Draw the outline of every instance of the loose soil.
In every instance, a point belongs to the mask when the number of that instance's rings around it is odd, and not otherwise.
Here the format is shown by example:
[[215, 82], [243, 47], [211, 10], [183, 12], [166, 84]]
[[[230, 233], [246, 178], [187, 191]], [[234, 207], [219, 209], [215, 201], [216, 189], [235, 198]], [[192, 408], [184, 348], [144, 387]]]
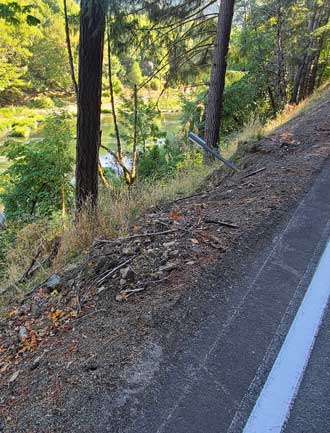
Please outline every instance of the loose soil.
[[[240, 172], [232, 176], [220, 169], [209, 178], [204, 191], [151, 210], [137, 221], [129, 238], [116, 240], [96, 240], [88, 256], [59, 275], [56, 284], [43, 284], [17, 302], [13, 302], [6, 316], [0, 323], [0, 432], [25, 433], [122, 432], [134, 412], [126, 413], [126, 409], [137, 394], [145, 389], [159, 367], [164, 351], [170, 349], [178, 335], [193, 333], [201, 319], [207, 317], [211, 291], [205, 289], [205, 284], [216, 288], [217, 280], [225, 281], [229, 286], [239, 270], [239, 263], [250, 257], [274, 232], [301, 199], [330, 154], [330, 109], [329, 90], [322, 97], [312, 103], [295, 118], [261, 141], [244, 145], [240, 150]], [[105, 426], [105, 419], [121, 418], [116, 427]]]

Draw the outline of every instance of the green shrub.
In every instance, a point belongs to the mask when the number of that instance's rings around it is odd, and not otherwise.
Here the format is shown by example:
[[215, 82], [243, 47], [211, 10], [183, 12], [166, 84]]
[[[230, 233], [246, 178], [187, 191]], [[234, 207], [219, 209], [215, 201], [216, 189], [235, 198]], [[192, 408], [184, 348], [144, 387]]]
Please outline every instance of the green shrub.
[[9, 134], [10, 137], [19, 138], [28, 138], [30, 134], [30, 128], [26, 126], [15, 126]]
[[39, 96], [31, 100], [28, 105], [33, 108], [46, 109], [50, 109], [55, 107], [55, 103], [54, 102], [50, 97], [42, 95], [43, 96]]
[[146, 149], [146, 152], [141, 155], [139, 161], [138, 169], [139, 179], [160, 179], [173, 176], [180, 171], [185, 171], [202, 164], [203, 162], [203, 157], [201, 151], [191, 150], [188, 146], [182, 147], [177, 142], [171, 143], [167, 142], [165, 146], [155, 146]]
[[73, 189], [71, 183], [73, 167], [73, 160], [70, 145], [72, 137], [71, 123], [66, 115], [52, 116], [46, 120], [43, 140], [21, 143], [13, 141], [7, 142], [3, 149], [3, 153], [10, 162], [10, 166], [0, 178], [0, 198], [5, 206], [7, 221], [13, 220], [37, 218], [47, 216], [61, 209], [62, 210], [71, 205], [73, 196]]
[[101, 109], [101, 113], [104, 114], [111, 114], [112, 111], [111, 108], [103, 107]]
[[33, 129], [34, 129], [37, 127], [38, 123], [36, 118], [31, 116], [32, 117], [26, 117], [18, 119], [17, 119], [12, 123], [12, 127], [16, 128], [17, 127], [27, 127]]
[[162, 84], [161, 80], [160, 80], [156, 78], [154, 78], [150, 83], [150, 87], [151, 89], [156, 91], [161, 89], [162, 85]]
[[3, 228], [0, 227], [0, 280], [4, 278], [6, 274], [7, 262], [7, 254], [13, 245], [16, 239], [18, 228], [16, 224], [13, 224]]
[[197, 166], [201, 166], [203, 163], [203, 156], [201, 152], [196, 150], [193, 150], [180, 155], [180, 159], [176, 166], [177, 170], [180, 171], [185, 171], [190, 170], [195, 167]]
[[53, 100], [54, 105], [59, 108], [62, 108], [66, 106], [66, 102], [62, 99], [58, 97], [53, 97], [52, 102]]

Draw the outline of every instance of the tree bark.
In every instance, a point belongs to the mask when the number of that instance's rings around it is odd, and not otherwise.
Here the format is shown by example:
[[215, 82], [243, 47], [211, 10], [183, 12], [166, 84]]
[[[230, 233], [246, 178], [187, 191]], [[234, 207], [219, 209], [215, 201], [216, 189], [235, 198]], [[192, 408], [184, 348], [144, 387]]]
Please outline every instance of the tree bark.
[[67, 4], [67, 0], [63, 0], [64, 10], [65, 25], [66, 41], [68, 56], [71, 75], [71, 77], [74, 89], [76, 96], [78, 95], [78, 86], [75, 74], [74, 64], [72, 50], [71, 40], [70, 35], [70, 31], [68, 17]]
[[312, 15], [309, 22], [307, 34], [308, 38], [296, 77], [290, 101], [290, 103], [296, 103], [302, 101], [306, 97], [308, 93], [309, 81], [312, 71], [314, 55], [312, 53], [317, 51], [318, 42], [320, 41], [313, 36], [313, 32], [324, 25], [330, 16], [325, 15], [326, 8], [322, 5], [319, 7], [315, 1], [312, 5]]
[[215, 148], [219, 145], [218, 144], [221, 126], [221, 120], [223, 109], [223, 96], [225, 84], [225, 78], [227, 66], [227, 56], [229, 45], [235, 0], [221, 0], [216, 37], [213, 54], [213, 58], [210, 83], [208, 97], [208, 102], [206, 111], [205, 140], [208, 146]]
[[133, 183], [136, 177], [137, 171], [137, 162], [138, 154], [137, 150], [138, 132], [138, 101], [137, 86], [135, 83], [134, 88], [134, 96], [133, 94], [134, 102], [134, 128], [133, 143], [132, 160], [131, 179], [131, 183]]
[[277, 9], [277, 52], [278, 70], [277, 72], [278, 80], [279, 104], [282, 109], [285, 104], [287, 99], [286, 69], [285, 64], [284, 50], [283, 31], [284, 31], [283, 26], [283, 10], [281, 2], [278, 2]]
[[98, 170], [99, 152], [101, 133], [100, 128], [102, 71], [106, 9], [105, 1], [99, 0], [81, 0], [80, 27], [79, 60], [78, 105], [77, 140], [76, 186], [76, 204], [78, 212], [89, 199], [91, 204], [94, 208], [97, 204], [98, 192]]
[[313, 1], [311, 5], [311, 14], [308, 25], [307, 32], [306, 31], [307, 38], [304, 49], [303, 54], [300, 60], [298, 69], [295, 78], [290, 100], [290, 104], [297, 104], [299, 97], [300, 89], [302, 84], [304, 80], [305, 72], [308, 61], [308, 51], [310, 46], [311, 40], [311, 33], [312, 33], [317, 15], [317, 6], [316, 1]]
[[[306, 96], [311, 95], [315, 89], [316, 85], [319, 66], [319, 62], [325, 39], [325, 33], [323, 32], [320, 36], [315, 45], [315, 51], [312, 57], [311, 65], [309, 75], [306, 92]], [[324, 26], [328, 23], [330, 16], [330, 6], [324, 8], [324, 12], [321, 20], [320, 27]]]
[[272, 109], [273, 115], [275, 118], [277, 114], [277, 107], [273, 93], [273, 92], [270, 86], [268, 84], [267, 89], [267, 90], [269, 97]]
[[109, 88], [111, 107], [116, 139], [117, 147], [117, 151], [118, 157], [121, 161], [123, 159], [122, 154], [121, 145], [121, 141], [119, 127], [117, 118], [115, 101], [114, 94], [113, 83], [112, 60], [111, 46], [110, 33], [110, 24], [109, 22], [107, 32], [107, 43], [108, 65], [108, 70]]

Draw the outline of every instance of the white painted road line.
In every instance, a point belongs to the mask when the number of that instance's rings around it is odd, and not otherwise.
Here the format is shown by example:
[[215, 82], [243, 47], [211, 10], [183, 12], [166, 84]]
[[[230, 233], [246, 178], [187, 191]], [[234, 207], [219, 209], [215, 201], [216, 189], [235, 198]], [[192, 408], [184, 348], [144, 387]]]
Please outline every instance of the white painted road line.
[[325, 249], [309, 287], [274, 364], [265, 384], [242, 433], [281, 433], [287, 420], [314, 345], [330, 295], [330, 242]]

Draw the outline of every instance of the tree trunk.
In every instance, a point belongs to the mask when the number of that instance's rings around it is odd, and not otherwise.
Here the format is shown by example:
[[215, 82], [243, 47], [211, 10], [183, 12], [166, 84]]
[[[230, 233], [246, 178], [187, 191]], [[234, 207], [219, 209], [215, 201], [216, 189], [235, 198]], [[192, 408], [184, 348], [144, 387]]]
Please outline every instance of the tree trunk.
[[282, 6], [280, 1], [277, 7], [277, 53], [278, 69], [277, 73], [278, 77], [278, 80], [279, 104], [281, 108], [285, 105], [287, 98], [286, 72], [285, 63], [284, 52], [283, 29], [283, 11]]
[[72, 81], [74, 88], [74, 90], [77, 97], [78, 94], [78, 86], [75, 74], [74, 63], [73, 58], [71, 41], [70, 36], [70, 32], [68, 19], [67, 4], [67, 0], [63, 0], [64, 10], [65, 24], [66, 42], [69, 61], [71, 76]]
[[319, 60], [322, 48], [323, 43], [323, 39], [321, 45], [315, 54], [313, 60], [312, 60], [310, 69], [309, 78], [307, 83], [306, 96], [310, 95], [314, 92], [316, 84], [316, 80], [318, 71]]
[[[300, 101], [306, 98], [309, 93], [310, 81], [312, 77], [313, 71], [313, 66], [317, 66], [318, 62], [318, 58], [322, 49], [324, 33], [320, 36], [311, 38], [311, 42], [309, 48], [308, 61], [305, 68], [300, 90], [298, 98]], [[314, 20], [313, 31], [321, 28], [326, 25], [329, 19], [329, 8], [324, 4], [316, 11], [316, 19]]]
[[271, 105], [274, 118], [277, 114], [277, 107], [273, 93], [273, 92], [270, 86], [267, 86], [267, 89]]
[[94, 208], [97, 204], [98, 190], [98, 172], [99, 150], [101, 134], [100, 127], [101, 101], [102, 75], [103, 52], [104, 44], [105, 20], [105, 2], [101, 0], [81, 0], [80, 28], [79, 63], [78, 106], [77, 139], [76, 187], [76, 204], [78, 212], [87, 200], [89, 200]]
[[326, 69], [327, 64], [326, 62], [322, 62], [322, 63], [318, 65], [318, 75], [317, 79], [316, 88], [320, 87], [322, 85], [323, 81], [324, 73]]
[[311, 12], [312, 14], [309, 20], [307, 31], [306, 36], [307, 34], [307, 41], [306, 41], [302, 57], [299, 63], [299, 66], [295, 78], [290, 100], [290, 104], [297, 104], [299, 97], [298, 97], [300, 90], [301, 86], [303, 83], [306, 67], [308, 60], [308, 50], [310, 46], [311, 40], [311, 34], [313, 30], [317, 14], [316, 5], [316, 1], [313, 1], [311, 7], [312, 5]]
[[317, 42], [313, 36], [313, 32], [317, 29], [322, 26], [322, 18], [324, 15], [324, 10], [323, 6], [318, 6], [316, 1], [312, 5], [312, 15], [310, 19], [307, 32], [308, 38], [304, 51], [304, 52], [296, 77], [290, 101], [290, 103], [295, 103], [299, 102], [304, 99], [307, 95], [308, 83], [311, 71], [313, 58], [311, 51], [315, 50]]
[[220, 133], [222, 112], [223, 112], [223, 97], [227, 64], [226, 60], [228, 51], [233, 16], [234, 10], [235, 0], [221, 0], [217, 29], [217, 33], [214, 48], [210, 83], [208, 97], [208, 102], [206, 111], [205, 140], [208, 146], [215, 148], [217, 147]]
[[115, 101], [114, 94], [113, 83], [112, 60], [111, 48], [110, 31], [110, 23], [109, 21], [107, 32], [107, 42], [108, 64], [108, 70], [109, 88], [111, 107], [116, 139], [117, 147], [117, 151], [118, 159], [122, 160], [123, 159], [121, 147], [121, 141], [119, 127], [117, 118]]
[[[324, 31], [316, 42], [315, 47], [315, 51], [311, 63], [309, 77], [307, 85], [306, 96], [311, 95], [315, 89], [316, 85], [319, 66], [319, 62], [321, 54], [324, 45], [325, 35]], [[324, 8], [323, 16], [321, 20], [320, 27], [327, 25], [330, 17], [330, 6]]]
[[138, 154], [137, 150], [138, 132], [138, 99], [137, 90], [137, 86], [135, 83], [134, 88], [134, 96], [133, 94], [134, 102], [134, 129], [133, 142], [132, 161], [131, 178], [131, 182], [132, 184], [135, 180], [137, 172], [137, 162]]
[[295, 77], [294, 84], [290, 100], [290, 104], [297, 104], [298, 100], [298, 94], [303, 73], [304, 64], [306, 60], [306, 56], [305, 54], [300, 63]]

